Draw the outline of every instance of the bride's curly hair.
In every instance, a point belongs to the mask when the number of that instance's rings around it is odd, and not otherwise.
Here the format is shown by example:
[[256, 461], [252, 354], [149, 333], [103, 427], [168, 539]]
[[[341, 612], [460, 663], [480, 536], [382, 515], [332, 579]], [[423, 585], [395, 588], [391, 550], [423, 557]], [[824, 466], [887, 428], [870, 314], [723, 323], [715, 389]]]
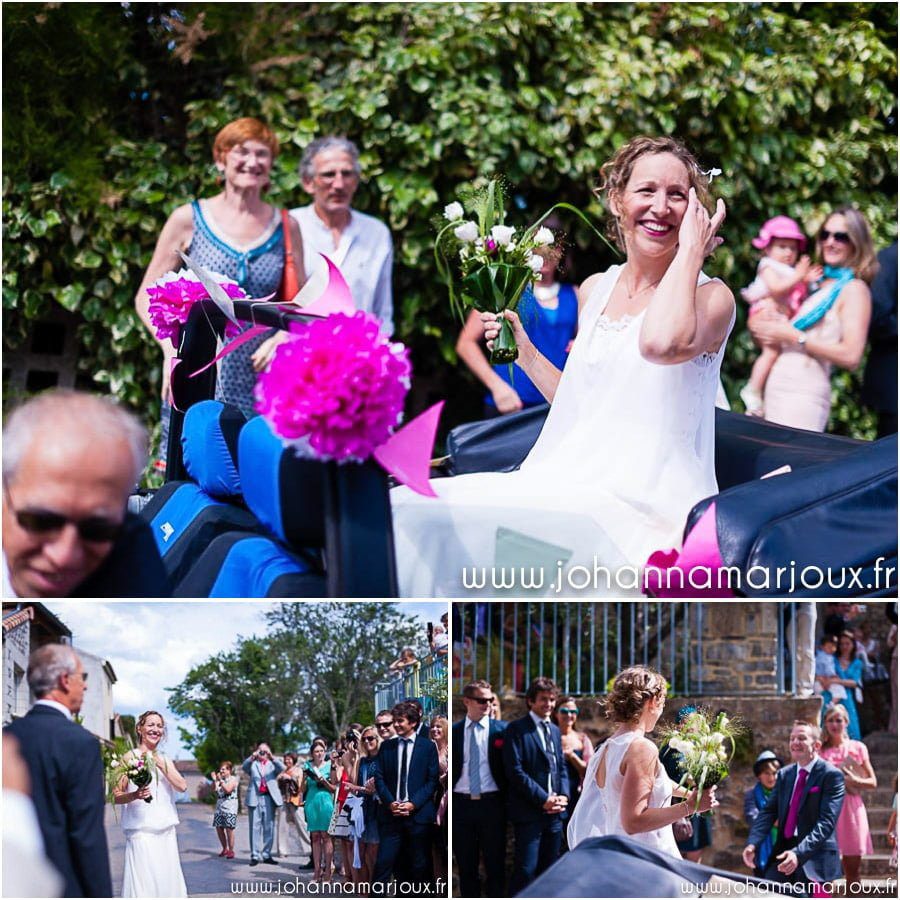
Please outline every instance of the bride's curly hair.
[[666, 682], [662, 675], [654, 670], [643, 666], [633, 666], [625, 669], [616, 676], [611, 690], [601, 704], [607, 717], [617, 722], [629, 723], [637, 721], [647, 701], [660, 696], [666, 690]]
[[[701, 168], [694, 154], [680, 141], [671, 137], [660, 137], [638, 136], [624, 144], [600, 169], [598, 186], [592, 191], [601, 201], [605, 193], [607, 208], [609, 209], [609, 198], [623, 192], [630, 178], [636, 162], [644, 155], [667, 153], [672, 154], [682, 162], [687, 170], [690, 186], [694, 187], [700, 202], [705, 208], [710, 209], [709, 176]], [[616, 216], [609, 210], [606, 232], [622, 251], [626, 249]]]
[[154, 710], [147, 710], [139, 716], [135, 724], [135, 731], [140, 740], [140, 730], [141, 728], [149, 717], [155, 715], [161, 719], [163, 730], [163, 736], [160, 743], [167, 737], [167, 730], [165, 720], [162, 714]]

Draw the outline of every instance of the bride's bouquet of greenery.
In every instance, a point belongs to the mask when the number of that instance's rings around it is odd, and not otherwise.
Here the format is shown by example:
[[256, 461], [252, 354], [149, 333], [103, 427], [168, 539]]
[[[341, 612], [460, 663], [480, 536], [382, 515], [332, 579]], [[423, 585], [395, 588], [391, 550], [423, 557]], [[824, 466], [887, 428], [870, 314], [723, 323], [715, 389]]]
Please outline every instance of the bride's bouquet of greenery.
[[667, 745], [679, 754], [678, 766], [683, 773], [679, 786], [698, 790], [698, 805], [700, 792], [721, 782], [729, 773], [729, 766], [735, 751], [735, 739], [746, 730], [738, 720], [730, 719], [723, 711], [714, 716], [708, 710], [697, 708], [687, 713], [679, 724], [663, 731], [663, 746]]
[[[501, 179], [491, 179], [484, 188], [465, 190], [465, 204], [454, 201], [444, 208], [444, 220], [435, 239], [434, 251], [437, 268], [447, 286], [453, 311], [462, 319], [468, 306], [482, 312], [500, 313], [506, 310], [515, 310], [526, 286], [539, 278], [543, 261], [538, 251], [553, 246], [557, 238], [550, 229], [540, 225], [555, 209], [564, 208], [573, 212], [604, 240], [580, 211], [568, 203], [558, 203], [527, 228], [517, 228], [506, 223], [505, 188]], [[519, 356], [510, 323], [503, 317], [491, 356], [491, 364], [511, 363]], [[458, 273], [454, 273], [451, 258], [456, 260]]]
[[[107, 800], [113, 804], [115, 800], [115, 792], [124, 777], [138, 788], [147, 787], [157, 775], [157, 766], [152, 752], [148, 751], [143, 754], [130, 750], [121, 755], [114, 751], [108, 757], [105, 768], [105, 778], [107, 790]], [[152, 803], [152, 797], [143, 798], [145, 803]]]

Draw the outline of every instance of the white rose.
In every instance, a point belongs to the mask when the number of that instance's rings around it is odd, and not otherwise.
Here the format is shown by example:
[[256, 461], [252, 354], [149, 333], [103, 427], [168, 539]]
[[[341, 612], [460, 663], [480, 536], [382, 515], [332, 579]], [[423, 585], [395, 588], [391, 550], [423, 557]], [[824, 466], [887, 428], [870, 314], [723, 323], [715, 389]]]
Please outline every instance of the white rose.
[[531, 268], [534, 273], [536, 274], [540, 273], [544, 263], [544, 260], [538, 255], [534, 255], [528, 260], [528, 264]]
[[444, 218], [451, 222], [461, 219], [464, 213], [462, 205], [458, 202], [453, 202], [445, 206], [444, 211]]
[[549, 245], [553, 243], [555, 239], [553, 232], [549, 229], [542, 226], [538, 230], [534, 236], [535, 245], [540, 246]]
[[466, 243], [475, 241], [478, 236], [478, 227], [476, 223], [468, 221], [456, 227], [453, 232], [457, 239]]
[[510, 244], [515, 230], [513, 227], [501, 225], [496, 225], [491, 230], [491, 237], [501, 246], [506, 246]]

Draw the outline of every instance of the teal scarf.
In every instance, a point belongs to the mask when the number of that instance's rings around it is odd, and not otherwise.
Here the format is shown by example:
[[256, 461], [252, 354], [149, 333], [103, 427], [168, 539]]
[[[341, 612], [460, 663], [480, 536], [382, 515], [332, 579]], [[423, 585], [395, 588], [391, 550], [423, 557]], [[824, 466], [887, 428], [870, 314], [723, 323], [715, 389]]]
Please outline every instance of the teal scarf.
[[852, 268], [840, 268], [825, 266], [824, 271], [824, 278], [831, 278], [836, 280], [827, 294], [814, 308], [792, 323], [794, 328], [805, 331], [820, 321], [833, 306], [844, 287], [855, 277]]

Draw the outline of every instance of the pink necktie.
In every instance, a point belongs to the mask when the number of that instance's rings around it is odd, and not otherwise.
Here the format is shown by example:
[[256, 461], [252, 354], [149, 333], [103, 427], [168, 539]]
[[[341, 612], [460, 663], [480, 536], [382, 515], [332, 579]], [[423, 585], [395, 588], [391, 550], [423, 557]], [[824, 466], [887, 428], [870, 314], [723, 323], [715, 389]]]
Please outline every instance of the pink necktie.
[[807, 769], [799, 768], [794, 792], [791, 799], [785, 823], [784, 834], [785, 838], [792, 838], [795, 834], [802, 794], [807, 780], [808, 774]]

